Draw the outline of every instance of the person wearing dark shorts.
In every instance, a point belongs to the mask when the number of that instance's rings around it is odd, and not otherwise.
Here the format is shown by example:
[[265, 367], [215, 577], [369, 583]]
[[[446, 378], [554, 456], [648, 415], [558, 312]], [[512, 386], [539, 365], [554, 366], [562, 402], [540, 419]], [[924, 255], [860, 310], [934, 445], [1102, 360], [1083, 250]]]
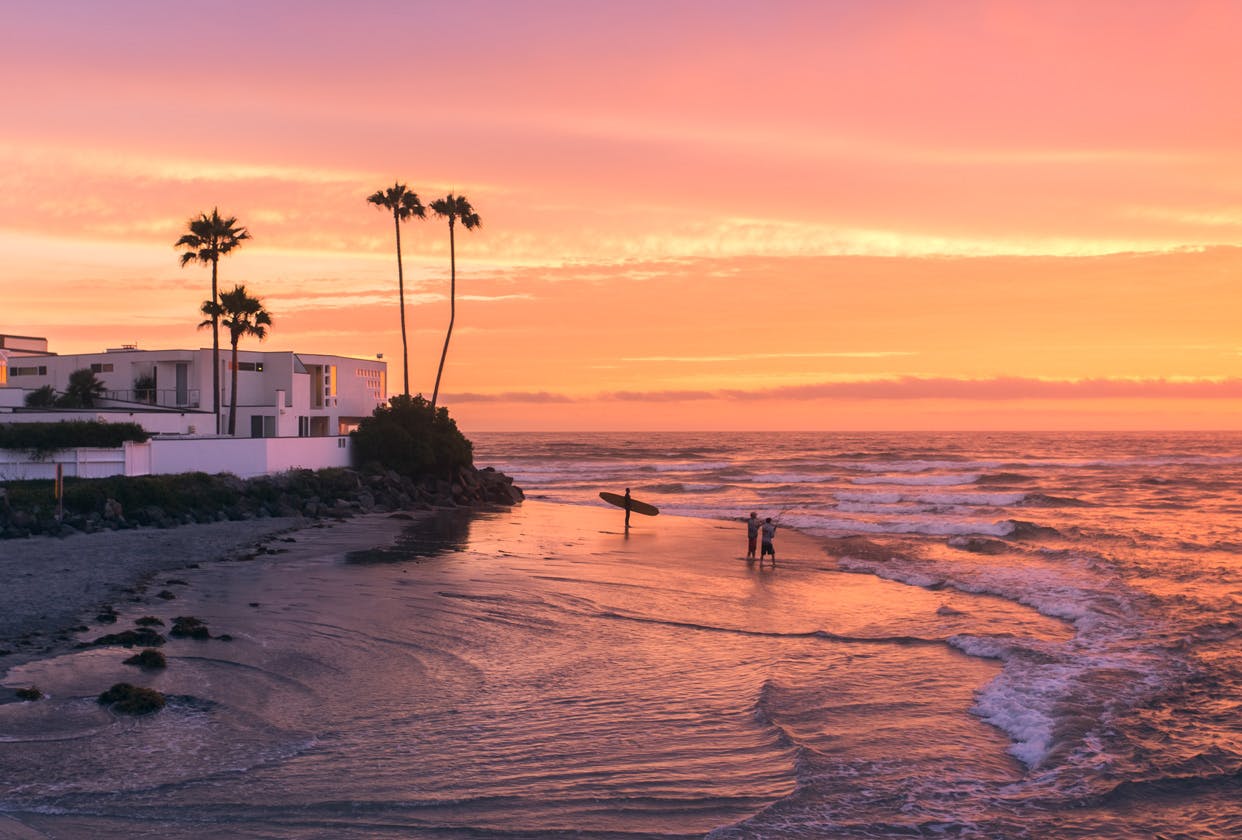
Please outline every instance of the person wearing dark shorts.
[[759, 533], [762, 524], [757, 517], [756, 512], [751, 512], [749, 517], [746, 521], [747, 526], [748, 542], [747, 559], [751, 560], [755, 559]]
[[761, 528], [762, 536], [760, 558], [761, 565], [764, 557], [770, 555], [772, 559], [772, 565], [775, 567], [776, 559], [773, 542], [774, 536], [778, 526], [770, 517], [765, 519], [764, 523]]

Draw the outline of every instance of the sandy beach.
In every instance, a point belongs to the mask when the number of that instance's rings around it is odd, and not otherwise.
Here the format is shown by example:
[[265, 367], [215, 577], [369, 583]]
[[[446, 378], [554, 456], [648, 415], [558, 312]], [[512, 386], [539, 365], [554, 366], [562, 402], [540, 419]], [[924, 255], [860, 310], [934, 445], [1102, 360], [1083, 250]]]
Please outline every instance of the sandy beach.
[[170, 529], [151, 528], [78, 534], [67, 538], [42, 537], [0, 541], [0, 578], [5, 581], [0, 603], [0, 648], [10, 652], [0, 659], [0, 667], [8, 667], [37, 655], [47, 655], [68, 645], [70, 628], [86, 623], [105, 606], [144, 602], [141, 590], [155, 575], [253, 553], [278, 536], [315, 523], [301, 518], [281, 518], [191, 525]]

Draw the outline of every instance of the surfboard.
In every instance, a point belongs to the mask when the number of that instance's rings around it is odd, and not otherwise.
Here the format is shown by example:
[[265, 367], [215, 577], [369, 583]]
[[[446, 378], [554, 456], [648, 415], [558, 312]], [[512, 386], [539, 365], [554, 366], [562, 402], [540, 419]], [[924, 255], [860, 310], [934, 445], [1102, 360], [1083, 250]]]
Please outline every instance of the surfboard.
[[[659, 511], [655, 506], [636, 500], [631, 497], [630, 504], [630, 509], [632, 512], [650, 516], [654, 516], [658, 515]], [[627, 507], [624, 495], [610, 492], [600, 492], [599, 497], [610, 504], [623, 508]]]

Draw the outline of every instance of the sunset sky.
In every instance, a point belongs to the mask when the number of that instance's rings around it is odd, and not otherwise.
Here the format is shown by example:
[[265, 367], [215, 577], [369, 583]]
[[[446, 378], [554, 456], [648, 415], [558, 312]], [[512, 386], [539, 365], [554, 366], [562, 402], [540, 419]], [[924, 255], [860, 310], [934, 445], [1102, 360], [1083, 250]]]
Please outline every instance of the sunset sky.
[[[216, 206], [248, 228], [254, 239], [221, 263], [221, 287], [240, 282], [263, 296], [276, 324], [263, 348], [384, 357], [391, 392], [401, 387], [401, 353], [392, 219], [364, 199], [399, 179], [428, 202], [451, 191], [469, 197], [484, 225], [457, 236], [458, 316], [441, 395], [463, 429], [1242, 429], [1242, 3], [1159, 0], [986, 2], [645, 0], [621, 2], [213, 2], [77, 2], [5, 2], [0, 57], [0, 333], [46, 336], [56, 352], [86, 352], [133, 342], [146, 349], [210, 346], [196, 311], [211, 289], [208, 269], [180, 266], [174, 244], [190, 217]], [[431, 217], [403, 226], [412, 390], [431, 391], [448, 315], [448, 225]]]

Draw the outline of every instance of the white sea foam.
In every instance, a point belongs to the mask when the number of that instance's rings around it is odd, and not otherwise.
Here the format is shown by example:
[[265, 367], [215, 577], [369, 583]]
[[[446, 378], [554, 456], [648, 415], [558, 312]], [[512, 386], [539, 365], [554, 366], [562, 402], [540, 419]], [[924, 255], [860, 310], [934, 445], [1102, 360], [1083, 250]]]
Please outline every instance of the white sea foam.
[[1027, 493], [928, 493], [860, 492], [836, 491], [833, 495], [841, 502], [869, 504], [895, 504], [906, 503], [928, 505], [973, 506], [987, 506], [1002, 507], [1018, 504], [1026, 499]]
[[918, 534], [936, 536], [950, 536], [971, 534], [1002, 537], [1011, 534], [1015, 527], [1012, 521], [994, 521], [963, 519], [955, 520], [937, 516], [917, 517], [880, 517], [872, 519], [836, 517], [825, 515], [809, 515], [801, 513], [784, 519], [786, 523], [812, 534], [823, 536], [839, 536], [844, 533], [901, 534]]
[[868, 485], [885, 484], [911, 486], [945, 486], [966, 485], [976, 483], [980, 477], [980, 473], [968, 473], [966, 474], [941, 474], [921, 476], [902, 475], [896, 476], [885, 475], [866, 477], [859, 477], [851, 479], [851, 483], [857, 485]]

